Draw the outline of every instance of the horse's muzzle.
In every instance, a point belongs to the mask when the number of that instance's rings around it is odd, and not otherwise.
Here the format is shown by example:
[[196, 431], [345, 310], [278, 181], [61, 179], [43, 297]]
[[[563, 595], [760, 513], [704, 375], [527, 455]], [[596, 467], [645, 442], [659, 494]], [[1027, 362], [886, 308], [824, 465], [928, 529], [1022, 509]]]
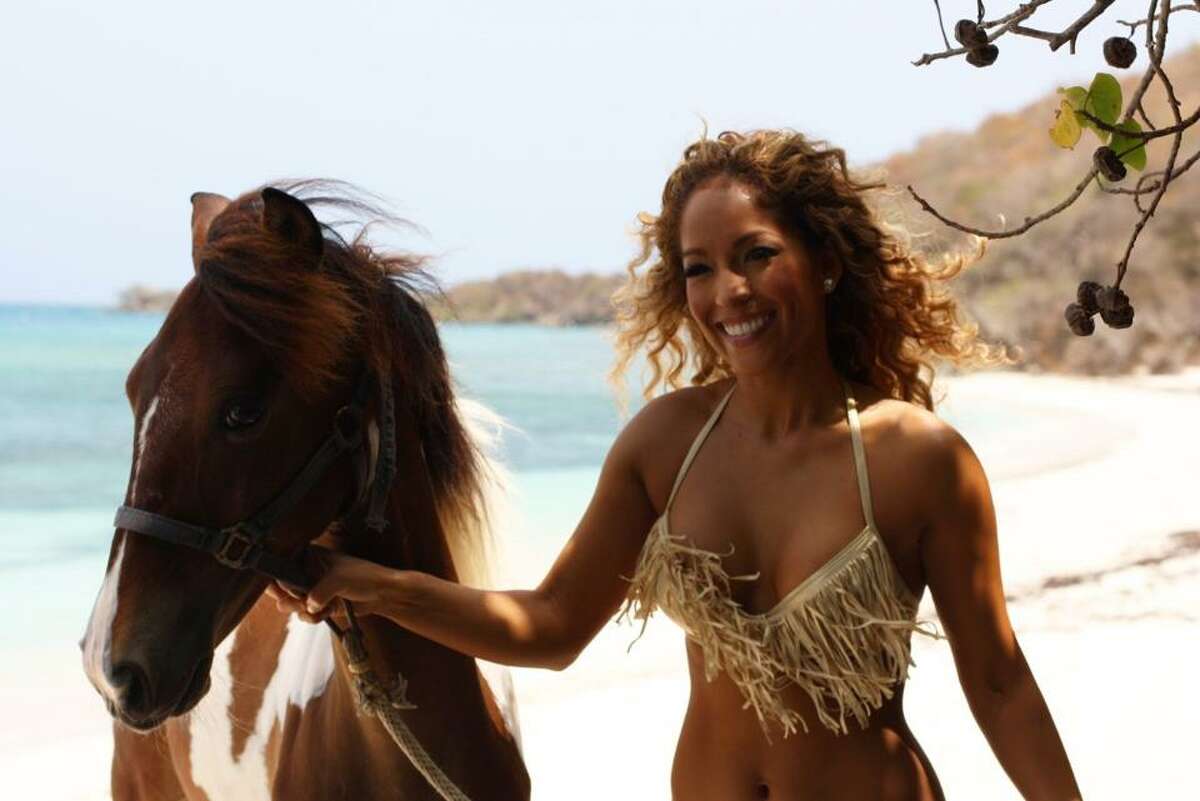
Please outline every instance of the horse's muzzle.
[[209, 654], [194, 666], [181, 690], [172, 691], [165, 682], [154, 680], [152, 673], [136, 661], [130, 660], [117, 663], [111, 670], [110, 681], [115, 697], [105, 699], [111, 715], [124, 725], [142, 732], [153, 730], [168, 718], [184, 714], [194, 708], [207, 692], [211, 684], [210, 673], [213, 655]]

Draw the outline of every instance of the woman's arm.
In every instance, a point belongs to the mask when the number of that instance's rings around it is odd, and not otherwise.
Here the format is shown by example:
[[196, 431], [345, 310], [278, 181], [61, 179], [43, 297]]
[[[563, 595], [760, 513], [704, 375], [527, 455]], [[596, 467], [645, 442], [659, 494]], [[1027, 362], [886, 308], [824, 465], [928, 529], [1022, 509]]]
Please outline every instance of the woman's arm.
[[925, 576], [951, 646], [961, 684], [973, 714], [1003, 768], [1027, 801], [1063, 801], [1080, 798], [1080, 792], [1053, 720], [1015, 636], [1008, 617], [1001, 580], [994, 508], [986, 476], [974, 452], [957, 432], [939, 420], [928, 440], [929, 478], [929, 525], [922, 534], [921, 553]]
[[642, 456], [668, 419], [671, 409], [663, 409], [665, 398], [648, 404], [624, 429], [607, 455], [594, 495], [578, 527], [537, 589], [524, 591], [491, 591], [471, 588], [415, 571], [394, 570], [342, 554], [328, 553], [329, 568], [305, 599], [293, 597], [277, 586], [270, 590], [281, 610], [294, 611], [312, 622], [331, 614], [337, 597], [349, 599], [364, 613], [382, 615], [418, 634], [466, 654], [503, 664], [561, 669], [567, 666], [618, 609], [629, 587], [625, 578], [632, 575], [640, 549], [656, 515], [642, 479]]

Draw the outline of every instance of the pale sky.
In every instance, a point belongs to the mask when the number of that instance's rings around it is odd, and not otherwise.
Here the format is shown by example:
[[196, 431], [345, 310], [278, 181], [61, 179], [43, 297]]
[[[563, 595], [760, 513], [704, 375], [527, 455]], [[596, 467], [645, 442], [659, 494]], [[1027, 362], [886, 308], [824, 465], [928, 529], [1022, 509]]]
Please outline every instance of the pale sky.
[[[189, 278], [188, 196], [197, 189], [235, 195], [274, 178], [327, 177], [351, 181], [392, 201], [394, 209], [428, 232], [399, 240], [411, 249], [438, 255], [435, 272], [446, 285], [522, 267], [616, 272], [634, 252], [628, 231], [638, 210], [656, 210], [663, 180], [706, 119], [711, 130], [785, 126], [834, 141], [861, 165], [912, 146], [920, 136], [943, 129], [970, 130], [989, 113], [1014, 109], [1064, 83], [1085, 83], [1103, 66], [1101, 41], [1125, 30], [1111, 21], [1088, 29], [1075, 57], [1028, 39], [1004, 38], [996, 65], [978, 70], [957, 59], [917, 69], [909, 62], [942, 46], [932, 0], [877, 2], [652, 2], [350, 2], [68, 3], [41, 1], [6, 5], [0, 36], [0, 302], [111, 304], [120, 289], [133, 283], [178, 288]], [[1060, 27], [1088, 3], [1062, 0], [1034, 18], [1040, 28]], [[1200, 14], [1173, 16], [1172, 48], [1177, 52], [1195, 39]], [[947, 23], [974, 14], [974, 1], [942, 0]], [[1145, 14], [1143, 1], [1119, 0], [1113, 20]], [[989, 2], [995, 14], [1016, 6]]]

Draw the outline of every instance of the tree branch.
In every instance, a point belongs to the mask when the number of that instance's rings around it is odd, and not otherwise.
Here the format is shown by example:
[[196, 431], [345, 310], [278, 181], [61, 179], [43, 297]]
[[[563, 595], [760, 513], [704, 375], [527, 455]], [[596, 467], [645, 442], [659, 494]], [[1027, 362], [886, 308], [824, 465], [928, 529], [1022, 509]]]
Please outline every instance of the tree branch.
[[957, 222], [943, 215], [909, 185], [906, 187], [911, 196], [921, 205], [924, 210], [949, 227], [971, 234], [989, 239], [1001, 239], [1021, 235], [1042, 222], [1054, 216], [1069, 207], [1082, 193], [1099, 172], [1093, 167], [1069, 195], [1057, 205], [1036, 216], [1026, 218], [1021, 227], [1000, 231], [990, 231], [969, 226]]
[[[1136, 189], [1132, 189], [1116, 186], [1106, 186], [1101, 189], [1107, 194], [1136, 196], [1147, 195], [1158, 190], [1161, 185], [1161, 181], [1157, 181], [1151, 186], [1142, 186], [1146, 181], [1158, 178], [1166, 174], [1161, 170], [1140, 175]], [[1170, 176], [1169, 181], [1173, 181], [1193, 166], [1200, 158], [1199, 150], [1184, 161]], [[1139, 211], [1143, 210], [1139, 206]]]
[[1059, 34], [1055, 40], [1051, 41], [1050, 46], [1051, 51], [1055, 51], [1065, 43], [1070, 42], [1071, 46], [1071, 53], [1075, 54], [1075, 41], [1080, 32], [1089, 24], [1102, 14], [1116, 0], [1094, 0], [1092, 7], [1067, 28]]
[[[1181, 11], [1189, 11], [1200, 12], [1200, 3], [1191, 3], [1171, 7], [1162, 14], [1172, 14]], [[1131, 22], [1122, 20], [1117, 20], [1118, 24], [1130, 27], [1130, 38], [1136, 33], [1138, 27], [1149, 24], [1152, 21], [1148, 18]], [[1153, 21], [1157, 21], [1160, 17], [1155, 17]]]
[[[988, 36], [988, 42], [994, 42], [1006, 33], [1044, 40], [1049, 43], [1051, 51], [1055, 51], [1069, 41], [1074, 54], [1076, 38], [1083, 29], [1106, 11], [1116, 0], [1094, 0], [1091, 8], [1063, 31], [1055, 33], [1029, 28], [1018, 24], [1030, 17], [1038, 8], [1052, 0], [1033, 0], [1023, 4], [1014, 12], [997, 20], [984, 22], [982, 28], [996, 27]], [[947, 49], [940, 53], [927, 53], [912, 64], [916, 66], [925, 66], [935, 61], [960, 55], [969, 52], [969, 47], [950, 48], [947, 42]]]
[[[1114, 286], [1119, 288], [1128, 268], [1128, 262], [1140, 233], [1152, 216], [1171, 182], [1176, 158], [1181, 145], [1183, 128], [1180, 112], [1180, 103], [1175, 93], [1173, 85], [1160, 64], [1165, 51], [1170, 13], [1164, 13], [1159, 16], [1157, 33], [1151, 42], [1151, 26], [1147, 24], [1147, 46], [1152, 67], [1166, 90], [1169, 102], [1178, 130], [1173, 137], [1172, 145], [1158, 190], [1136, 224], [1121, 260], [1117, 266], [1117, 278]], [[1153, 19], [1158, 0], [1152, 0], [1147, 19]]]

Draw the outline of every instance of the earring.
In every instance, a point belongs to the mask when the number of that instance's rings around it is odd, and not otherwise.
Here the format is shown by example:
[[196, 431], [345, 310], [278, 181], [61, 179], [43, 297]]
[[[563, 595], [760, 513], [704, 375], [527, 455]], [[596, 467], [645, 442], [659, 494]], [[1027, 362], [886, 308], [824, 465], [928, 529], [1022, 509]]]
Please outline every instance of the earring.
[[829, 277], [824, 279], [823, 286], [824, 290], [826, 294], [832, 293], [835, 287], [835, 282], [833, 278]]

